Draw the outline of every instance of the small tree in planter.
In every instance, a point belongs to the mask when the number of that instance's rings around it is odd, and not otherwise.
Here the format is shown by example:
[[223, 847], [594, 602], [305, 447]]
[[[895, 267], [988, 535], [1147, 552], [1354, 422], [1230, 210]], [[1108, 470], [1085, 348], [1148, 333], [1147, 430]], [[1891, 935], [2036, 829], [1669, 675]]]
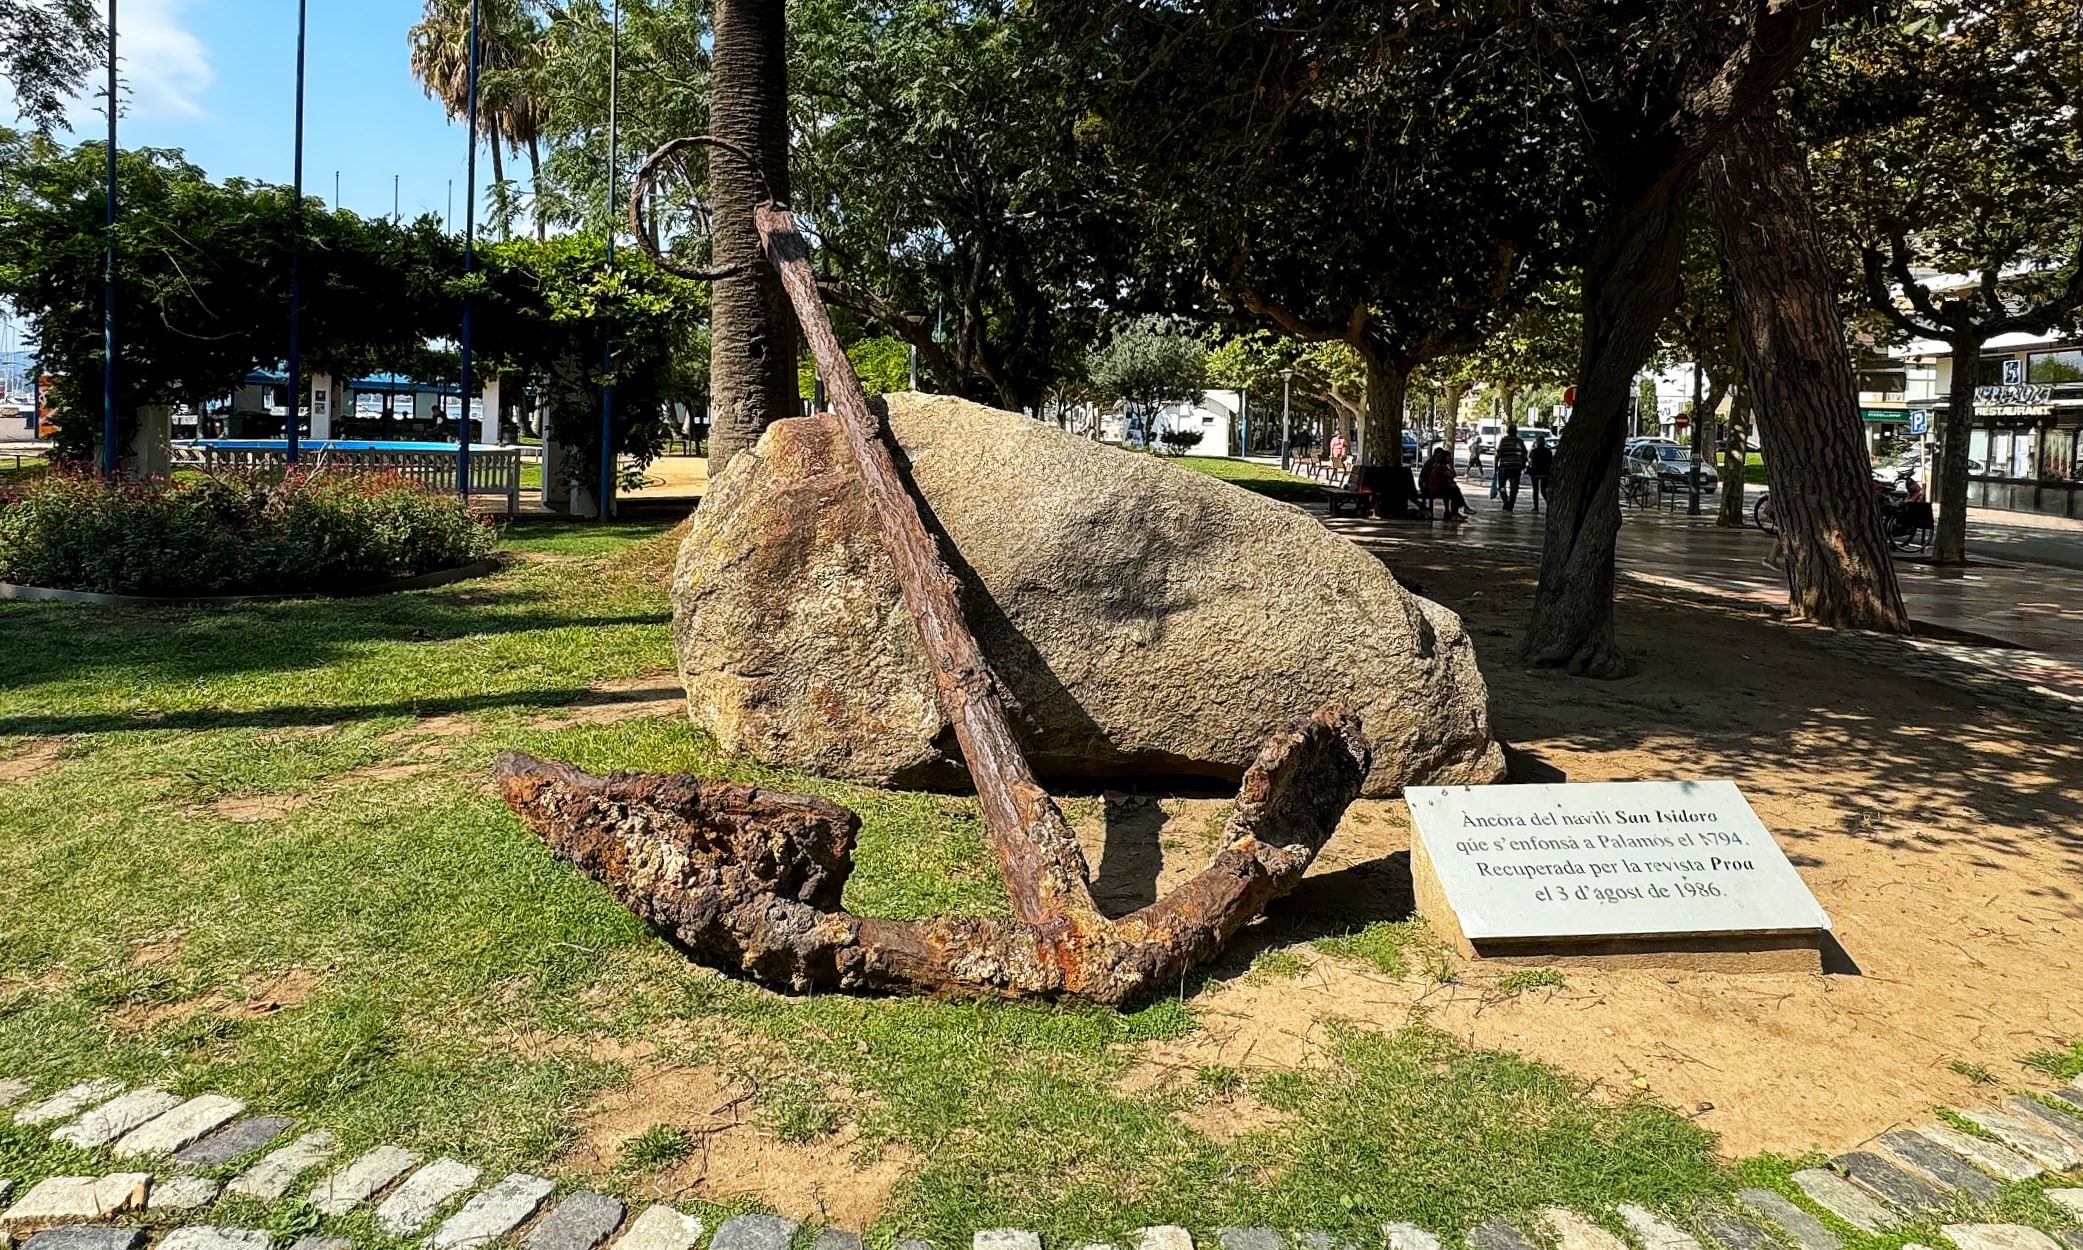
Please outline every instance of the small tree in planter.
[[1201, 341], [1162, 317], [1140, 317], [1119, 328], [1105, 346], [1093, 352], [1086, 365], [1094, 391], [1122, 404], [1129, 423], [1124, 442], [1150, 447], [1157, 408], [1171, 399], [1199, 403], [1206, 372], [1206, 350]]
[[1158, 436], [1166, 451], [1175, 456], [1184, 455], [1204, 440], [1205, 432], [1197, 429], [1184, 429], [1171, 427], [1166, 429]]

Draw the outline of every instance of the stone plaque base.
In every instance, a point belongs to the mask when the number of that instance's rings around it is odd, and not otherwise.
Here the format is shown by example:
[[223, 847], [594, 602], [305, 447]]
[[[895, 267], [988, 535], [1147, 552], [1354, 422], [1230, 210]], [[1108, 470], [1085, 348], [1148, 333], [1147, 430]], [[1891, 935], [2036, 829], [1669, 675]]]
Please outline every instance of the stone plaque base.
[[1823, 973], [1824, 930], [1785, 933], [1663, 934], [1635, 937], [1606, 936], [1491, 939], [1475, 942], [1467, 938], [1438, 878], [1422, 836], [1412, 837], [1411, 865], [1417, 909], [1434, 931], [1466, 957], [1534, 965], [1589, 958], [1609, 967], [1750, 973]]

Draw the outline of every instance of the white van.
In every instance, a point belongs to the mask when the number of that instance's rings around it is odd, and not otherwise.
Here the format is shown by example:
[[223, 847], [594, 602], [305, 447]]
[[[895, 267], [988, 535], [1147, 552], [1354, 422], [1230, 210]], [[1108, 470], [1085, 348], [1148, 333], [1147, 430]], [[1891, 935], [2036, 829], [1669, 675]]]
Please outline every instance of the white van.
[[1503, 432], [1504, 422], [1495, 418], [1478, 419], [1470, 446], [1487, 453], [1494, 449]]

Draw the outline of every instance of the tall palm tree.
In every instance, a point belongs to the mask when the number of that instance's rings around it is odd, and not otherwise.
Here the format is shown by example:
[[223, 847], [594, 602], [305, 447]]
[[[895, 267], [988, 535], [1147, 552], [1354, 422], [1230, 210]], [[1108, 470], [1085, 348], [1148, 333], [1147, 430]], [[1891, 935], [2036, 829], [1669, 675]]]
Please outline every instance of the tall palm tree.
[[[540, 57], [538, 42], [543, 28], [533, 0], [479, 0], [478, 27], [479, 112], [493, 163], [495, 183], [505, 184], [503, 153], [525, 147], [530, 157], [532, 191], [540, 181], [539, 139], [544, 119], [544, 106], [531, 87]], [[429, 97], [440, 101], [451, 119], [466, 116], [469, 99], [469, 36], [472, 0], [425, 0], [422, 19], [409, 32], [411, 70]], [[538, 239], [546, 235], [546, 223], [538, 196], [536, 219]]]

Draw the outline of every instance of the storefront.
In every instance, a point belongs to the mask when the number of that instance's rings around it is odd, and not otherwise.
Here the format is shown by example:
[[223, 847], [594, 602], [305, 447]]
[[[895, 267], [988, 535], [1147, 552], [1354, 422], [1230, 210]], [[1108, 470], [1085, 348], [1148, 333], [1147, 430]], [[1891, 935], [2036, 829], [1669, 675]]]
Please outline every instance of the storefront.
[[[2054, 343], [2044, 349], [1983, 356], [1978, 372], [1974, 424], [1969, 443], [1971, 506], [2083, 518], [2083, 344]], [[1947, 402], [1935, 400], [1935, 414], [1940, 421]]]

